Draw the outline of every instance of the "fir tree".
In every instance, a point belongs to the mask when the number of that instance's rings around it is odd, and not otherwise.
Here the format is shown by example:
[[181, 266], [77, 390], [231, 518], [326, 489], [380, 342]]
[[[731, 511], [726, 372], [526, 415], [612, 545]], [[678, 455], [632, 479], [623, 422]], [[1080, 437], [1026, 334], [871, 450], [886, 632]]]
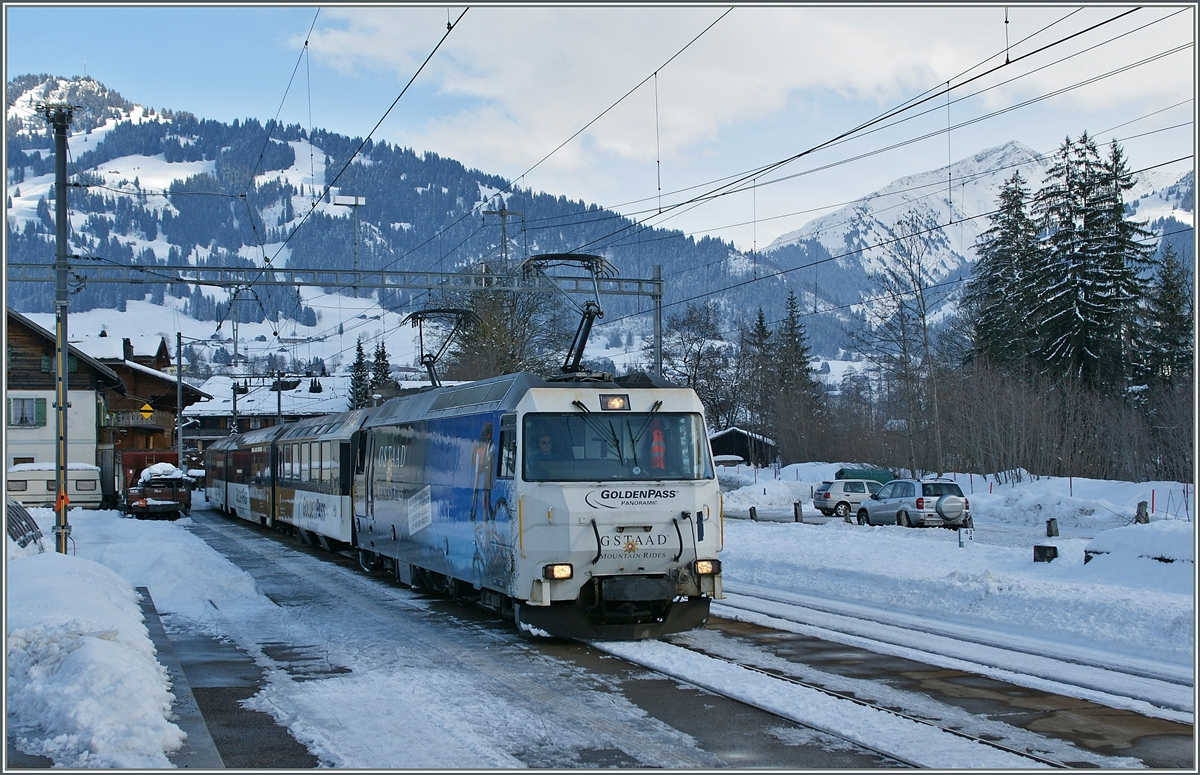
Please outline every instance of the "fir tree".
[[1119, 328], [1117, 335], [1122, 346], [1119, 360], [1109, 374], [1114, 386], [1126, 387], [1136, 379], [1142, 354], [1135, 342], [1142, 334], [1137, 319], [1137, 310], [1145, 295], [1139, 275], [1152, 266], [1151, 255], [1154, 251], [1153, 235], [1139, 223], [1129, 220], [1125, 213], [1125, 193], [1135, 185], [1121, 149], [1114, 139], [1109, 155], [1102, 167], [1103, 178], [1100, 187], [1099, 223], [1095, 226], [1100, 244], [1099, 254], [1104, 273], [1112, 282], [1111, 293], [1117, 306], [1116, 324]]
[[739, 353], [740, 390], [747, 414], [747, 419], [751, 429], [763, 435], [772, 435], [770, 408], [777, 381], [777, 372], [773, 365], [772, 333], [766, 324], [764, 310], [759, 306], [755, 321], [750, 327], [741, 331]]
[[818, 453], [817, 443], [824, 425], [824, 392], [813, 371], [811, 364], [812, 356], [807, 334], [801, 318], [799, 303], [794, 292], [789, 291], [784, 318], [775, 333], [772, 350], [778, 377], [776, 396], [774, 400], [775, 437], [785, 461], [802, 461], [815, 459]]
[[1145, 335], [1142, 341], [1144, 345], [1144, 373], [1147, 381], [1152, 384], [1173, 385], [1190, 375], [1194, 358], [1193, 339], [1194, 313], [1191, 291], [1191, 281], [1186, 266], [1170, 244], [1166, 243], [1156, 263], [1156, 274], [1147, 294], [1145, 310], [1146, 316]]
[[371, 406], [371, 396], [370, 376], [363, 349], [361, 337], [356, 342], [356, 348], [355, 359], [351, 368], [349, 406], [351, 410]]
[[1041, 254], [1036, 225], [1026, 210], [1030, 194], [1018, 170], [1001, 188], [997, 213], [991, 217], [991, 227], [981, 235], [976, 245], [978, 258], [967, 286], [964, 304], [974, 318], [974, 336], [979, 355], [997, 364], [1016, 364], [1028, 357], [1034, 345], [1035, 325], [1030, 325], [1027, 312], [1036, 306], [1030, 296], [1034, 286], [1030, 279], [1037, 275]]
[[1068, 375], [1106, 393], [1123, 389], [1130, 366], [1126, 338], [1136, 296], [1138, 268], [1146, 253], [1136, 240], [1145, 231], [1125, 219], [1123, 195], [1133, 183], [1117, 145], [1107, 162], [1101, 159], [1095, 142], [1085, 133], [1074, 143], [1068, 138], [1060, 150], [1060, 158], [1048, 171], [1046, 184], [1037, 196], [1036, 209], [1044, 236], [1045, 258], [1039, 275], [1030, 283], [1042, 294], [1032, 309], [1040, 340], [1039, 357], [1045, 370], [1054, 376]]
[[381, 339], [377, 345], [374, 352], [374, 360], [371, 369], [370, 387], [371, 391], [377, 391], [386, 386], [390, 386], [392, 381], [390, 375], [390, 365], [388, 361], [388, 356], [384, 342]]

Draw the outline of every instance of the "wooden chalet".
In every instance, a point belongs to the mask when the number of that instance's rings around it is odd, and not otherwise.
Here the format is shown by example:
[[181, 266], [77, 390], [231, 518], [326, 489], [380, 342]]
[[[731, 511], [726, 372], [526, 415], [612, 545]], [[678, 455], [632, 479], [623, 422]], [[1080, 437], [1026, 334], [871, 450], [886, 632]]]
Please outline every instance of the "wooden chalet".
[[[56, 392], [55, 335], [14, 310], [6, 309], [5, 449], [6, 467], [21, 463], [51, 463], [56, 461], [56, 426], [54, 410]], [[73, 345], [68, 345], [68, 396], [67, 429], [68, 461], [102, 466], [105, 449], [111, 458], [112, 438], [109, 416], [110, 403], [125, 398], [125, 383], [115, 371]]]

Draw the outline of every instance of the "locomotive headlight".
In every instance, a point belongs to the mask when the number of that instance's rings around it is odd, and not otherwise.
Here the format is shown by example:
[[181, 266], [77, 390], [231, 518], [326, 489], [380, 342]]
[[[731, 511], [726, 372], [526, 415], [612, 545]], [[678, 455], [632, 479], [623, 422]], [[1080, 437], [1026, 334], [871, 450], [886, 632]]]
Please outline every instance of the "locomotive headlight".
[[694, 570], [697, 575], [715, 575], [720, 573], [721, 569], [720, 561], [716, 559], [697, 559], [694, 564]]
[[629, 411], [630, 405], [628, 395], [622, 394], [602, 394], [600, 397], [600, 405], [602, 410], [607, 411]]
[[556, 564], [548, 564], [543, 567], [543, 578], [547, 580], [566, 580], [572, 578], [573, 574], [573, 568], [571, 564], [567, 563], [558, 563]]

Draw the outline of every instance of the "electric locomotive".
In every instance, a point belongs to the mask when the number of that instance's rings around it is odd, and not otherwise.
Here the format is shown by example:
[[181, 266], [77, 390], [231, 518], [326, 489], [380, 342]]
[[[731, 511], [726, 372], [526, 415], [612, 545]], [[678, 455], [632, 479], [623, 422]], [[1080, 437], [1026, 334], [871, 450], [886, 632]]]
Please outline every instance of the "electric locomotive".
[[[212, 444], [206, 461], [208, 500], [222, 510], [262, 524], [281, 526], [332, 549], [349, 546], [367, 571], [386, 569], [404, 584], [430, 588], [510, 614], [524, 632], [568, 637], [634, 639], [693, 629], [706, 622], [711, 600], [721, 598], [722, 507], [701, 403], [695, 392], [647, 374], [614, 375], [584, 371], [580, 363], [592, 322], [602, 315], [598, 300], [588, 303], [560, 375], [545, 379], [526, 371], [455, 386], [441, 386], [433, 367], [438, 355], [422, 354], [432, 387], [411, 390], [379, 406], [251, 432]], [[538, 262], [580, 262], [598, 279], [606, 264], [599, 256], [555, 255], [538, 257]], [[434, 315], [468, 316], [464, 310], [437, 309], [412, 313], [414, 324]]]
[[719, 552], [723, 546], [721, 504], [700, 403], [694, 392], [645, 375], [600, 382], [547, 381], [527, 372], [393, 399], [367, 417], [362, 428], [353, 485], [354, 541], [366, 565], [392, 568], [402, 583], [427, 586], [460, 596], [473, 596], [491, 608], [511, 613], [522, 630], [575, 637], [638, 638], [691, 629], [706, 621], [710, 600], [721, 597]]

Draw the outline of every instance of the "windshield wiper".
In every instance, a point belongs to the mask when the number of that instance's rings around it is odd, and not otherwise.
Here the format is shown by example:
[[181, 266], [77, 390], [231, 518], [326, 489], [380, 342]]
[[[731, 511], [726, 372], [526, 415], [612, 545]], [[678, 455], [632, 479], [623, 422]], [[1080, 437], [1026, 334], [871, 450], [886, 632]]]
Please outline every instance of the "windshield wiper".
[[572, 402], [582, 413], [586, 425], [601, 436], [602, 440], [616, 448], [620, 454], [620, 443], [617, 433], [610, 427], [606, 428], [601, 420], [597, 419], [591, 412], [586, 405], [577, 400]]
[[643, 423], [635, 435], [630, 427], [631, 439], [635, 445], [640, 441], [650, 423], [656, 415], [661, 407], [663, 402], [660, 400], [655, 402]]

